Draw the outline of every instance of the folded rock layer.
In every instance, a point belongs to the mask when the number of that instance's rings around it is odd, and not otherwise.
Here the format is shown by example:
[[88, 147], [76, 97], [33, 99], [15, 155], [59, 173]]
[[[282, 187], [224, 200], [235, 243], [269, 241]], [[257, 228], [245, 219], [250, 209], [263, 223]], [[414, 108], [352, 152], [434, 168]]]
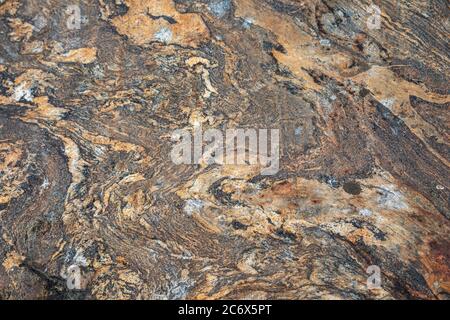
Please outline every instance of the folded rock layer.
[[[450, 298], [449, 122], [449, 9], [447, 1], [389, 0], [183, 0], [83, 0], [78, 2], [55, 0], [0, 0], [0, 299], [446, 299]], [[174, 132], [194, 133], [199, 127], [224, 132], [230, 128], [279, 130], [279, 170], [269, 175], [261, 174], [261, 164], [184, 163], [173, 162]]]

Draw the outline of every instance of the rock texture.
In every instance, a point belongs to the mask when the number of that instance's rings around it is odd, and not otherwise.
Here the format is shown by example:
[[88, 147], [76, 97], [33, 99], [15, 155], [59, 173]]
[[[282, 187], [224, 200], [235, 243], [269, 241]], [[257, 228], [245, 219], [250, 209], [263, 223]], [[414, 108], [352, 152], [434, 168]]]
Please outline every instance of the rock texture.
[[[266, 0], [2, 0], [0, 6], [0, 299], [448, 299], [450, 295], [449, 124], [449, 3], [445, 0], [420, 1], [414, 0]], [[256, 166], [209, 165], [175, 165], [170, 158], [172, 131], [190, 127], [199, 122], [206, 128], [280, 128], [280, 172], [263, 177]], [[69, 290], [64, 274], [74, 264], [82, 270], [80, 288]], [[375, 265], [381, 269], [381, 289], [367, 288], [367, 267]], [[370, 28], [371, 4], [381, 8], [380, 28]]]

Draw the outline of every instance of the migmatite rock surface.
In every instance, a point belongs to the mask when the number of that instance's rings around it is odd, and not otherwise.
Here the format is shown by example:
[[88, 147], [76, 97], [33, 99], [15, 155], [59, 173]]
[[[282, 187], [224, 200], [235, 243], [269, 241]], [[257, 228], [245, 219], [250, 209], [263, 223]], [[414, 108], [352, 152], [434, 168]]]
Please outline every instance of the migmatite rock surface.
[[[449, 43], [449, 3], [445, 0], [135, 0], [0, 0], [0, 299], [446, 299], [450, 298]], [[171, 161], [172, 133], [178, 129], [192, 130], [199, 123], [205, 128], [272, 128], [280, 130], [280, 168], [277, 174], [264, 176], [257, 165], [178, 165]], [[368, 288], [368, 266], [377, 266], [381, 273], [381, 287]], [[81, 279], [74, 291], [66, 284], [68, 270], [73, 266], [79, 268]]]

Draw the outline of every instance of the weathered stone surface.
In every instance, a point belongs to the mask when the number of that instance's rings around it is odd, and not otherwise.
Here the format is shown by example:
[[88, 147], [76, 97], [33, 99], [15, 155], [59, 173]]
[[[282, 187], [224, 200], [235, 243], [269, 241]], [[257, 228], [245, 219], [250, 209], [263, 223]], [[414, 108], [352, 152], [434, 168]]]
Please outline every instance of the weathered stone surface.
[[[245, 298], [304, 299], [446, 299], [450, 298], [449, 117], [449, 9], [447, 1], [374, 0], [381, 11], [379, 29], [367, 0], [83, 0], [74, 6], [71, 0], [0, 0], [0, 299], [241, 299]], [[280, 128], [280, 171], [264, 177], [257, 165], [178, 165], [171, 161], [172, 133], [178, 129], [192, 130], [199, 122], [205, 128]], [[381, 268], [381, 288], [367, 288], [368, 266]], [[80, 269], [81, 280], [74, 291], [65, 280], [73, 265]]]

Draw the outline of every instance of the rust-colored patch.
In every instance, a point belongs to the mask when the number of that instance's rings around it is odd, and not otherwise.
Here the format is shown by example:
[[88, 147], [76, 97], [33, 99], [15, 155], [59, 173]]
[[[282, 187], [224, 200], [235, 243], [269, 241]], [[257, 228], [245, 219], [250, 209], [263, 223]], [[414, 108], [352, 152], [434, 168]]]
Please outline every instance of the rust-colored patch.
[[421, 259], [425, 266], [427, 271], [426, 279], [431, 289], [438, 295], [443, 293], [450, 294], [450, 242], [445, 240], [437, 242], [436, 240], [432, 240], [428, 245], [427, 251], [421, 251]]
[[33, 26], [32, 25], [17, 18], [12, 18], [14, 19], [9, 19], [8, 25], [12, 30], [9, 34], [9, 36], [11, 40], [16, 42], [23, 41], [28, 41], [32, 35], [33, 30]]
[[[172, 0], [164, 0], [160, 1], [152, 0], [126, 0], [125, 3], [129, 9], [125, 15], [112, 19], [112, 24], [116, 27], [118, 32], [129, 37], [132, 42], [138, 45], [144, 45], [153, 42], [160, 42], [168, 44], [176, 44], [195, 47], [209, 38], [209, 32], [199, 15], [190, 13], [182, 14], [177, 11]], [[161, 16], [169, 17], [169, 21]]]
[[9, 271], [16, 267], [19, 267], [21, 264], [25, 259], [25, 257], [14, 251], [8, 253], [6, 258], [3, 262], [2, 264], [4, 268], [8, 271]]
[[20, 1], [18, 0], [7, 0], [7, 1], [0, 5], [0, 15], [6, 15], [4, 14], [12, 15], [16, 14], [16, 13], [20, 6]]
[[97, 48], [81, 48], [77, 49], [71, 50], [68, 52], [60, 55], [54, 58], [53, 60], [57, 62], [62, 62], [69, 63], [67, 62], [76, 63], [87, 64], [91, 63], [95, 61], [97, 57]]

